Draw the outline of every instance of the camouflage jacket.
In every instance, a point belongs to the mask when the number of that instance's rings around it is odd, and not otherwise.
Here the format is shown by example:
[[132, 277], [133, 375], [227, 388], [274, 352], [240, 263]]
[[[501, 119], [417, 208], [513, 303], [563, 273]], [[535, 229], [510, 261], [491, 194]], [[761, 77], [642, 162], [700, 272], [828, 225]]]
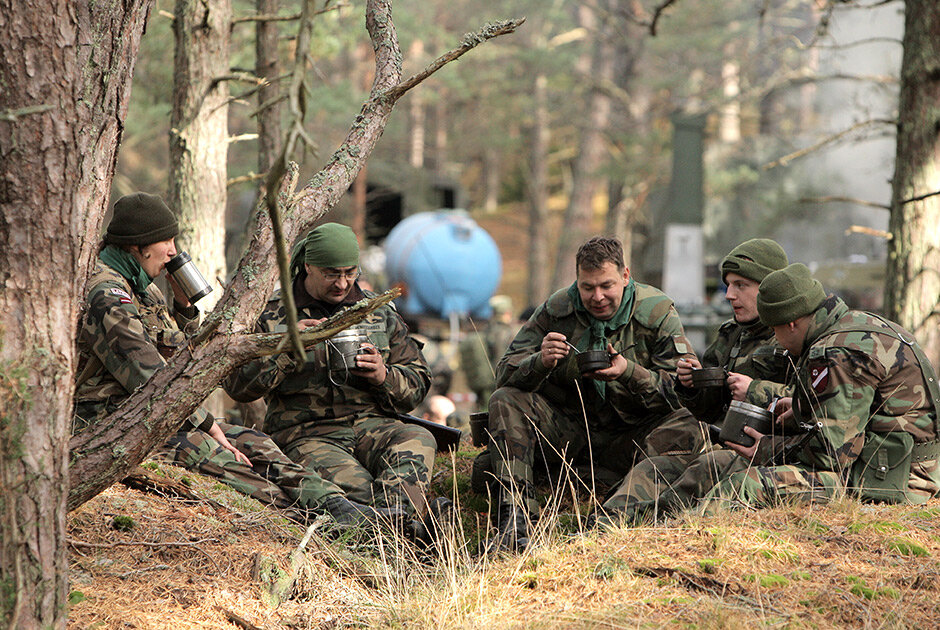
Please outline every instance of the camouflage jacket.
[[884, 440], [885, 435], [907, 433], [911, 444], [905, 454], [914, 456], [908, 489], [926, 495], [935, 495], [940, 489], [940, 474], [934, 442], [938, 439], [936, 409], [930, 394], [927, 379], [937, 380], [929, 363], [923, 370], [913, 348], [913, 336], [899, 327], [894, 331], [886, 321], [865, 312], [849, 310], [842, 300], [834, 296], [827, 299], [814, 315], [793, 380], [795, 417], [806, 426], [814, 424], [817, 428], [796, 456], [799, 462], [814, 469], [834, 471], [848, 477], [850, 468], [859, 460], [867, 446]]
[[629, 366], [617, 381], [607, 382], [606, 397], [602, 398], [590, 384], [592, 380], [580, 378], [573, 352], [549, 370], [542, 365], [540, 347], [547, 332], [561, 332], [572, 344], [577, 345], [582, 336], [590, 334], [589, 315], [576, 310], [565, 289], [556, 292], [535, 311], [516, 336], [498, 364], [497, 387], [508, 386], [541, 394], [560, 408], [576, 414], [581, 414], [581, 396], [591, 421], [600, 426], [646, 425], [681, 407], [671, 384], [679, 358], [692, 352], [672, 300], [655, 288], [637, 282], [631, 317], [627, 323], [609, 334], [607, 340], [628, 360]]
[[[85, 315], [78, 339], [78, 375], [75, 394], [76, 410], [84, 422], [91, 422], [111, 412], [153, 374], [177, 348], [186, 343], [186, 334], [194, 332], [198, 325], [199, 313], [195, 307], [177, 310], [175, 318], [170, 316], [164, 296], [154, 283], [149, 284], [143, 293], [135, 293], [130, 284], [120, 273], [98, 259], [89, 283]], [[212, 419], [206, 411], [198, 409], [187, 420], [194, 425], [209, 429]]]
[[[370, 340], [380, 351], [389, 371], [383, 385], [374, 386], [352, 372], [338, 373], [328, 370], [325, 341], [307, 351], [307, 363], [300, 369], [296, 368], [293, 358], [286, 354], [255, 360], [240, 368], [224, 382], [225, 391], [236, 400], [246, 402], [263, 396], [268, 406], [264, 428], [280, 445], [298, 438], [327, 434], [338, 426], [347, 426], [357, 419], [372, 416], [390, 416], [411, 411], [424, 399], [430, 385], [431, 375], [418, 343], [408, 335], [408, 328], [392, 306], [384, 306], [371, 313], [362, 324], [367, 329]], [[276, 332], [286, 330], [286, 314], [277, 291], [268, 303], [256, 326], [257, 332]], [[326, 317], [337, 309], [295, 291], [297, 297], [298, 319]], [[342, 306], [352, 304], [367, 295], [356, 285]]]
[[[790, 361], [783, 348], [777, 344], [772, 329], [758, 322], [744, 326], [733, 319], [723, 322], [718, 331], [718, 336], [701, 357], [702, 367], [722, 367], [729, 371], [752, 377], [746, 396], [746, 402], [766, 408], [774, 398], [789, 395], [787, 385]], [[703, 422], [714, 423], [722, 418], [731, 399], [727, 388], [714, 392], [717, 388], [701, 389], [686, 388], [676, 381], [676, 392], [681, 403]]]
[[459, 344], [460, 363], [469, 387], [474, 391], [491, 390], [495, 385], [495, 371], [499, 361], [511, 343], [519, 327], [498, 321], [490, 321], [483, 330], [470, 332]]

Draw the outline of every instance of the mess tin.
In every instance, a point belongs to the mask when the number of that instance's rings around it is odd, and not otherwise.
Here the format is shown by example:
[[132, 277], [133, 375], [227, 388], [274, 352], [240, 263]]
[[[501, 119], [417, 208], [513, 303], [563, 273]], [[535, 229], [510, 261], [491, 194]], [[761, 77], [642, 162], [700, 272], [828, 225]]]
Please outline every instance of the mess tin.
[[704, 367], [706, 368], [693, 369], [691, 373], [692, 387], [696, 389], [700, 389], [714, 387], [725, 387], [726, 371], [721, 367]]
[[743, 431], [744, 426], [748, 426], [763, 434], [771, 434], [773, 426], [772, 412], [761, 407], [746, 402], [734, 400], [730, 404], [719, 434], [720, 442], [732, 442], [748, 448], [753, 445], [755, 440]]
[[355, 327], [350, 327], [338, 333], [326, 341], [327, 349], [327, 360], [331, 371], [342, 372], [356, 368], [355, 358], [358, 354], [368, 352], [361, 348], [362, 344], [369, 342], [369, 337], [363, 329]]
[[471, 413], [469, 417], [471, 437], [472, 444], [477, 447], [483, 447], [488, 445], [489, 437], [488, 433], [489, 429], [489, 413], [486, 411]]
[[584, 375], [602, 369], [610, 367], [612, 356], [605, 350], [589, 350], [578, 352], [575, 356], [577, 364], [580, 374]]

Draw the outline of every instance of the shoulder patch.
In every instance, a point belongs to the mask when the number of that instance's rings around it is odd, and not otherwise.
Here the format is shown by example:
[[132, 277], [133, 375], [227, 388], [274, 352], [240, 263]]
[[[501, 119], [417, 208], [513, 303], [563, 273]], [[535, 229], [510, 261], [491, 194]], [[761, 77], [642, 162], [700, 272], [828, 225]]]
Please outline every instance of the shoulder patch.
[[109, 291], [111, 295], [117, 296], [121, 304], [131, 304], [132, 302], [131, 296], [124, 290], [116, 287], [112, 287]]
[[817, 395], [823, 393], [828, 386], [830, 377], [829, 372], [829, 367], [827, 362], [819, 361], [815, 361], [807, 366], [809, 378], [809, 386]]

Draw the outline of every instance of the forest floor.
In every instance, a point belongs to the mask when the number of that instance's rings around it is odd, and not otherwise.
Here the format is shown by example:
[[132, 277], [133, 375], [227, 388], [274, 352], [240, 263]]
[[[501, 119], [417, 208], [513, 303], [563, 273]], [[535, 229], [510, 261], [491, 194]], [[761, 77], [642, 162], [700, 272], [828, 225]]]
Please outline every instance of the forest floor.
[[304, 543], [304, 529], [219, 484], [171, 466], [155, 467], [154, 473], [184, 482], [199, 499], [185, 501], [116, 485], [68, 515], [71, 628], [240, 628], [244, 629], [435, 628], [777, 628], [935, 628], [940, 626], [940, 500], [921, 506], [872, 506], [845, 499], [828, 506], [793, 506], [755, 511], [734, 511], [707, 518], [687, 514], [654, 526], [579, 532], [591, 499], [577, 483], [562, 484], [555, 494], [544, 488], [549, 509], [537, 526], [534, 547], [522, 554], [497, 557], [478, 554], [478, 540], [486, 534], [486, 499], [469, 490], [468, 471], [477, 449], [467, 446], [452, 457], [438, 458], [433, 491], [458, 498], [463, 523], [446, 537], [448, 544], [425, 551], [393, 534], [353, 532], [338, 538], [314, 534]]

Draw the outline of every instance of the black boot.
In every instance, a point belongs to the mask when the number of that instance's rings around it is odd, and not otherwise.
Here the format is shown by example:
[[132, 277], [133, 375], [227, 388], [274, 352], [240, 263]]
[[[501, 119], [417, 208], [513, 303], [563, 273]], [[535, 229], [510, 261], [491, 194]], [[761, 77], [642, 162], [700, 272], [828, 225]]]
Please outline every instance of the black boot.
[[513, 505], [502, 504], [499, 509], [499, 517], [497, 529], [497, 533], [487, 541], [487, 547], [490, 551], [523, 552], [529, 545], [529, 516], [523, 508]]
[[401, 510], [390, 508], [377, 508], [352, 501], [342, 495], [331, 495], [321, 505], [322, 510], [331, 516], [338, 526], [352, 526], [375, 525], [386, 523], [394, 523], [403, 519], [405, 515]]

